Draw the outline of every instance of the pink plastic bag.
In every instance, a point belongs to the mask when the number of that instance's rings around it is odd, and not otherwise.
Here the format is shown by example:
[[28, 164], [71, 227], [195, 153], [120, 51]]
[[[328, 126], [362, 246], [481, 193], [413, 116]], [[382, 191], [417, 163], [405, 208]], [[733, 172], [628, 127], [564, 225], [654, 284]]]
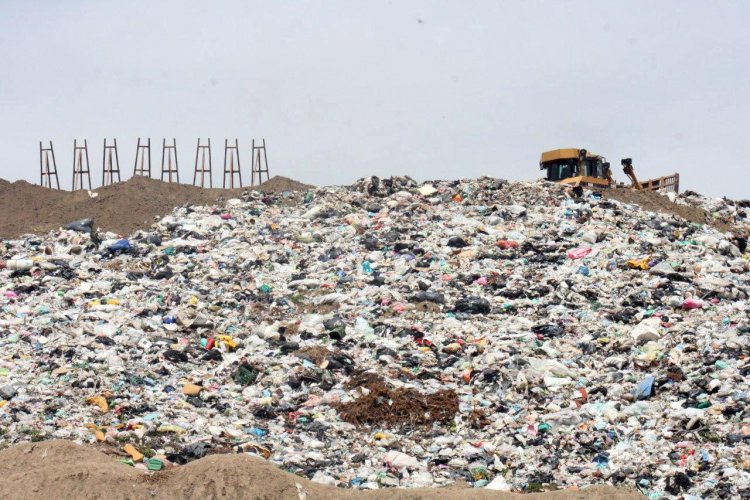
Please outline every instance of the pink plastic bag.
[[684, 300], [682, 308], [685, 310], [697, 309], [702, 308], [703, 304], [701, 300], [689, 298]]
[[587, 256], [593, 252], [593, 248], [589, 247], [576, 247], [578, 248], [571, 249], [567, 251], [567, 257], [571, 259], [581, 259]]

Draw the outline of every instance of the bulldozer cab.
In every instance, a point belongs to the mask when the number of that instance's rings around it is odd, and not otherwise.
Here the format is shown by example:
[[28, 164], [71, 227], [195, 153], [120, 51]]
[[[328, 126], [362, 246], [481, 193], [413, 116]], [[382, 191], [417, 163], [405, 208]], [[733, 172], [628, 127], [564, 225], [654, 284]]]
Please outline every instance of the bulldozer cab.
[[572, 148], [567, 148], [543, 152], [540, 161], [540, 169], [546, 171], [546, 180], [573, 185], [584, 185], [594, 187], [609, 187], [610, 182], [607, 176], [607, 170], [608, 164], [603, 156], [589, 152], [584, 149]]

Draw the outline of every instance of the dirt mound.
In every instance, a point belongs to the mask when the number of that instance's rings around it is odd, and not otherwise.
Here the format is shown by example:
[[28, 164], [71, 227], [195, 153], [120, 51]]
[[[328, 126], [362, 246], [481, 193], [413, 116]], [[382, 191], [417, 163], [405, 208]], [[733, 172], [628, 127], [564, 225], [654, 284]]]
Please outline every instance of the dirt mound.
[[[138, 176], [121, 183], [97, 189], [98, 196], [92, 199], [86, 191], [71, 192], [52, 190], [23, 181], [11, 183], [0, 179], [0, 238], [14, 238], [26, 233], [44, 233], [58, 228], [72, 221], [83, 218], [92, 218], [100, 229], [126, 235], [138, 229], [147, 227], [158, 217], [168, 214], [173, 208], [184, 204], [209, 205], [221, 200], [240, 196], [244, 189], [225, 190], [221, 189], [201, 189], [190, 185], [165, 183], [158, 180]], [[312, 187], [283, 177], [275, 177], [260, 185], [252, 188], [268, 192], [297, 191], [305, 190]]]
[[707, 212], [700, 208], [691, 206], [674, 203], [668, 198], [655, 191], [647, 190], [636, 190], [628, 188], [617, 188], [608, 190], [602, 190], [603, 197], [607, 199], [612, 199], [629, 204], [636, 204], [645, 210], [678, 216], [688, 221], [700, 224], [709, 224], [721, 231], [730, 231], [732, 227], [723, 223], [713, 221]]
[[261, 184], [257, 189], [267, 192], [303, 191], [312, 188], [313, 186], [299, 182], [289, 178], [281, 176], [276, 176]]
[[403, 500], [408, 499], [483, 499], [550, 498], [558, 500], [591, 499], [627, 500], [645, 498], [637, 492], [601, 485], [578, 491], [568, 490], [546, 493], [523, 495], [468, 488], [461, 485], [440, 489], [388, 489], [376, 491], [355, 491], [324, 486], [283, 471], [270, 463], [247, 455], [213, 455], [179, 467], [172, 467], [156, 473], [147, 473], [122, 464], [96, 450], [66, 441], [55, 441], [21, 444], [0, 452], [0, 490], [6, 498], [44, 499], [51, 498], [106, 498], [110, 499], [139, 498], [247, 498], [312, 500], [317, 499], [342, 499], [346, 498]]

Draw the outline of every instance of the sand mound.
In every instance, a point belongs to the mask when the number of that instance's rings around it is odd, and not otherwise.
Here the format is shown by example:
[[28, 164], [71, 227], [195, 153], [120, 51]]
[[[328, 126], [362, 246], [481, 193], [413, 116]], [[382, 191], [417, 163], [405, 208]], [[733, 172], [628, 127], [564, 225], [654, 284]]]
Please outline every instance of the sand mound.
[[98, 497], [121, 498], [148, 498], [148, 488], [140, 480], [142, 474], [133, 468], [127, 467], [93, 449], [85, 448], [68, 441], [51, 441], [47, 442], [22, 444], [0, 452], [0, 490], [5, 498], [94, 498]]
[[[126, 235], [138, 229], [147, 227], [154, 222], [154, 217], [167, 215], [174, 207], [187, 204], [211, 205], [221, 198], [226, 199], [239, 196], [244, 189], [227, 190], [219, 189], [201, 189], [190, 185], [165, 183], [158, 180], [142, 177], [134, 177], [124, 182], [97, 189], [98, 196], [92, 199], [86, 191], [71, 192], [52, 190], [23, 181], [11, 182], [0, 180], [0, 229], [0, 238], [14, 238], [26, 233], [44, 233], [78, 219], [90, 217], [100, 229]], [[283, 177], [275, 177], [252, 189], [270, 192], [295, 191], [305, 190], [312, 187]]]
[[558, 500], [591, 499], [627, 500], [644, 498], [639, 493], [602, 485], [579, 491], [566, 490], [557, 492], [525, 495], [502, 493], [494, 491], [466, 488], [459, 485], [446, 489], [390, 489], [375, 491], [353, 491], [324, 486], [283, 471], [270, 463], [247, 455], [213, 455], [180, 467], [175, 467], [155, 473], [146, 473], [123, 464], [91, 448], [78, 445], [68, 441], [57, 440], [21, 444], [0, 452], [0, 490], [6, 498], [46, 499], [51, 498], [106, 498], [110, 499], [139, 498], [249, 498], [278, 499], [342, 499], [347, 498], [400, 500], [405, 499], [471, 499], [550, 498]]

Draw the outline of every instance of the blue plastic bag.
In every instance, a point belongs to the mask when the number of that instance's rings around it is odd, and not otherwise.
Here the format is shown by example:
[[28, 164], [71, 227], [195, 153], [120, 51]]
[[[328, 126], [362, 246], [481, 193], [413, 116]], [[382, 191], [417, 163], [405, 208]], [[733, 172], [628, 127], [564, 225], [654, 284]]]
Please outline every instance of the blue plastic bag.
[[116, 242], [108, 247], [109, 252], [114, 252], [123, 250], [127, 250], [131, 248], [131, 245], [128, 239], [121, 239]]
[[653, 395], [653, 385], [655, 380], [655, 376], [649, 375], [634, 389], [633, 394], [636, 400], [642, 400], [647, 399]]

